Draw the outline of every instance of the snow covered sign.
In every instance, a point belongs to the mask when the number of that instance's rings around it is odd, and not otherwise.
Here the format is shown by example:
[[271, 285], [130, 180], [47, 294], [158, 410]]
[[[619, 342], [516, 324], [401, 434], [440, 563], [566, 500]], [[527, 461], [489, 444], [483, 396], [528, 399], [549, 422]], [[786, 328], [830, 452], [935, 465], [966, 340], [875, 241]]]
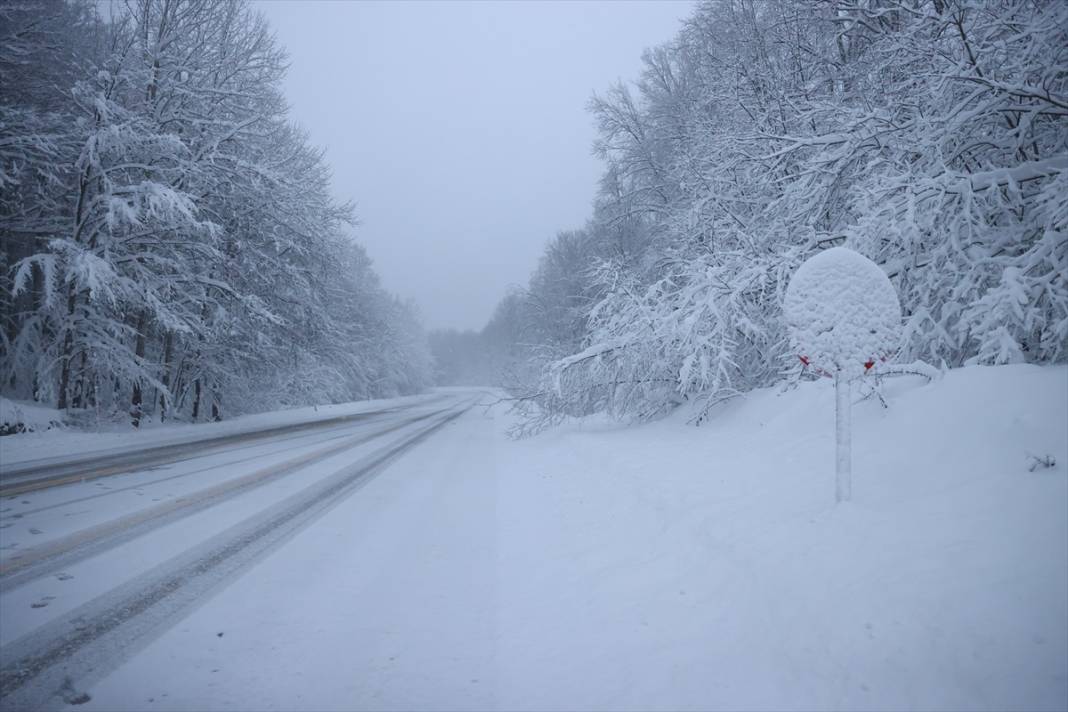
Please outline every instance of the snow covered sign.
[[871, 368], [874, 363], [889, 357], [898, 341], [901, 324], [900, 304], [895, 289], [882, 269], [869, 259], [845, 247], [835, 247], [816, 254], [801, 265], [788, 285], [784, 305], [785, 319], [794, 345], [802, 361], [836, 379], [837, 501], [847, 501], [851, 494], [851, 382]]

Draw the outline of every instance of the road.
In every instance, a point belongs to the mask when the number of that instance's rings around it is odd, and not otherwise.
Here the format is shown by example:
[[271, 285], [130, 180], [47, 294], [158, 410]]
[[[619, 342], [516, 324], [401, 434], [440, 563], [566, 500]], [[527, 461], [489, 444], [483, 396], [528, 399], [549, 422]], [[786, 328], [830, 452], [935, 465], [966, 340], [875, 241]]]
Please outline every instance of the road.
[[480, 395], [476, 392], [446, 394], [403, 406], [125, 452], [113, 452], [86, 458], [81, 464], [68, 459], [6, 472], [0, 516], [0, 709], [34, 709], [89, 702], [88, 686], [176, 623], [300, 531], [311, 526], [396, 461], [468, 411]]
[[[0, 466], [0, 498], [98, 478], [201, 457], [211, 453], [252, 448], [262, 441], [277, 442], [304, 438], [304, 432], [316, 437], [326, 432], [345, 430], [347, 424], [375, 419], [404, 410], [411, 406], [395, 406], [323, 418], [263, 427], [207, 437], [186, 437], [177, 441], [130, 449], [126, 448], [101, 451], [94, 450], [91, 454], [73, 457], [37, 458], [10, 466]], [[437, 401], [447, 396], [436, 396], [420, 402], [426, 404]]]

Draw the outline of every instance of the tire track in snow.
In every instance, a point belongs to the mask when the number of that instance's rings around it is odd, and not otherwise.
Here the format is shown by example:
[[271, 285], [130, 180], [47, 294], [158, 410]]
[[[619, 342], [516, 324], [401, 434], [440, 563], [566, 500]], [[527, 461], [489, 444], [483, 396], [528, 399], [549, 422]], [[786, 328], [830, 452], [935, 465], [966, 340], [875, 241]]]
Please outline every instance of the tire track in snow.
[[171, 523], [233, 498], [313, 464], [421, 421], [439, 415], [449, 409], [440, 409], [429, 413], [406, 419], [370, 433], [359, 433], [323, 448], [254, 471], [250, 473], [130, 514], [18, 552], [0, 563], [0, 594], [31, 581], [58, 572], [78, 562]]
[[72, 682], [98, 678], [175, 622], [210, 593], [269, 553], [382, 472], [392, 461], [468, 411], [473, 404], [464, 404], [423, 428], [373, 452], [264, 511], [237, 524], [216, 537], [168, 561], [11, 643], [0, 650], [0, 707], [7, 709], [34, 709], [59, 700], [72, 689]]
[[243, 446], [255, 445], [255, 441], [270, 439], [286, 433], [294, 433], [363, 420], [426, 405], [441, 398], [437, 397], [414, 404], [357, 413], [193, 440], [151, 446], [132, 451], [110, 452], [73, 461], [67, 460], [54, 463], [31, 462], [0, 472], [0, 497], [9, 497], [33, 491], [115, 475], [156, 466], [194, 459]]
[[[146, 468], [143, 472], [149, 472], [157, 468], [204, 458], [217, 458], [227, 454], [255, 448], [264, 448], [276, 445], [283, 445], [279, 449], [267, 451], [211, 464], [207, 466], [142, 482], [106, 490], [30, 509], [21, 510], [13, 514], [0, 515], [0, 522], [9, 520], [26, 518], [32, 515], [93, 500], [112, 496], [135, 490], [139, 490], [217, 469], [278, 455], [286, 450], [317, 445], [350, 436], [355, 432], [354, 428], [376, 424], [372, 422], [341, 425], [318, 432], [305, 433], [270, 439], [268, 442], [259, 442], [228, 448], [220, 452], [212, 452]], [[137, 474], [136, 470], [128, 474]]]

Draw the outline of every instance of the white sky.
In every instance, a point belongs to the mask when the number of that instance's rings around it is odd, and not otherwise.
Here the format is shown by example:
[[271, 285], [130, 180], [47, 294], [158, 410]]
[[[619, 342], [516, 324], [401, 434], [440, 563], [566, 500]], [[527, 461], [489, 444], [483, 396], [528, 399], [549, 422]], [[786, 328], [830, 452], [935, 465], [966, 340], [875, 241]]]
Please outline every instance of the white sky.
[[356, 236], [367, 248], [387, 288], [418, 303], [428, 327], [482, 328], [509, 285], [525, 283], [545, 244], [558, 230], [580, 228], [588, 216], [602, 166], [589, 152], [596, 132], [585, 106], [594, 91], [602, 92], [616, 80], [637, 78], [642, 50], [671, 39], [694, 3], [688, 1], [624, 2], [327, 2], [268, 0], [259, 3], [292, 58], [286, 88], [294, 119], [310, 132], [312, 142], [326, 149], [338, 198], [355, 200], [360, 224]]

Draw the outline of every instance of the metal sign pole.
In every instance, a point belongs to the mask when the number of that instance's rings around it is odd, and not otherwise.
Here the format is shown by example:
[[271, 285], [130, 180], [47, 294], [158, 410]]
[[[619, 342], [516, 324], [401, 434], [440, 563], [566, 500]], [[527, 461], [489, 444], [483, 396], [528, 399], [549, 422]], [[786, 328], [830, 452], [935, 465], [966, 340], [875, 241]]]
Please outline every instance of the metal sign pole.
[[836, 370], [835, 375], [836, 410], [836, 502], [842, 502], [851, 500], [851, 379], [840, 370]]

